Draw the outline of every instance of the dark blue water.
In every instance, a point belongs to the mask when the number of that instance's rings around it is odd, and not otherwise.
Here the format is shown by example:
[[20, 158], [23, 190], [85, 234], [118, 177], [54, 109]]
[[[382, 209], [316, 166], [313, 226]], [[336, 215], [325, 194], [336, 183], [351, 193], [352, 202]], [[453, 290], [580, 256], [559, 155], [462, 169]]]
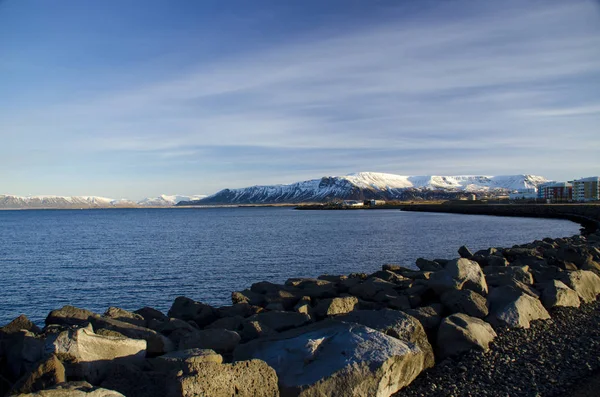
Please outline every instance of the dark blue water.
[[71, 304], [102, 313], [111, 305], [133, 310], [147, 305], [167, 311], [175, 297], [183, 295], [214, 305], [230, 304], [230, 292], [248, 287], [255, 282], [265, 280], [282, 282], [291, 277], [313, 277], [323, 274], [346, 274], [352, 272], [373, 272], [386, 263], [413, 264], [416, 258], [453, 258], [459, 245], [465, 244], [474, 250], [495, 246], [509, 246], [547, 237], [570, 236], [579, 232], [579, 225], [570, 221], [406, 212], [394, 210], [359, 211], [299, 211], [288, 208], [217, 208], [213, 209], [140, 209], [0, 211], [0, 324], [5, 324], [23, 312], [39, 324], [52, 309]]

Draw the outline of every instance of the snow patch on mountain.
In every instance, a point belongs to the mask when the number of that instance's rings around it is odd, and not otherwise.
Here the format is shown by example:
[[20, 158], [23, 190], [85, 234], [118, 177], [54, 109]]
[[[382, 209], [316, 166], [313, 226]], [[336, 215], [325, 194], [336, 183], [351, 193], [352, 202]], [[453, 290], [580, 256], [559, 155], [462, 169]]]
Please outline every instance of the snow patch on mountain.
[[199, 200], [208, 196], [204, 195], [196, 195], [192, 196], [176, 195], [161, 195], [154, 198], [146, 198], [140, 201], [136, 204], [143, 206], [173, 206], [177, 204], [182, 201], [188, 201]]
[[183, 195], [164, 195], [154, 198], [146, 198], [137, 202], [126, 199], [114, 199], [105, 197], [93, 196], [67, 196], [45, 195], [19, 196], [11, 195], [0, 195], [0, 209], [16, 209], [39, 208], [100, 208], [152, 206], [156, 206], [165, 207], [174, 206], [181, 201], [199, 200], [207, 196], [203, 195], [185, 196]]
[[367, 172], [360, 172], [342, 176], [332, 176], [282, 185], [253, 186], [239, 189], [225, 189], [215, 194], [193, 203], [196, 204], [250, 204], [320, 202], [337, 199], [383, 199], [387, 200], [402, 199], [404, 194], [408, 191], [479, 192], [507, 192], [520, 189], [534, 188], [538, 185], [547, 181], [545, 177], [529, 175], [487, 176], [470, 175], [448, 176], [407, 176], [383, 173]]

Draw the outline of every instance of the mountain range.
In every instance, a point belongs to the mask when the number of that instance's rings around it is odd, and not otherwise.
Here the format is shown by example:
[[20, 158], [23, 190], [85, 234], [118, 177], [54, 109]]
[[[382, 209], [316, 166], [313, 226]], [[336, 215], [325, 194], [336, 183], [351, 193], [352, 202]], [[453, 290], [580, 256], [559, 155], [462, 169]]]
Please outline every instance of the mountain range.
[[255, 186], [237, 189], [225, 189], [199, 200], [183, 201], [177, 205], [213, 205], [236, 204], [267, 204], [313, 202], [325, 202], [338, 199], [349, 200], [379, 199], [384, 200], [402, 200], [418, 198], [450, 198], [460, 193], [486, 193], [499, 194], [524, 189], [530, 189], [548, 181], [545, 177], [530, 175], [481, 176], [466, 175], [456, 176], [405, 176], [392, 174], [368, 172], [361, 172], [342, 176], [330, 176], [284, 185], [275, 185]]
[[146, 198], [139, 201], [135, 201], [124, 199], [113, 199], [104, 197], [92, 196], [54, 196], [50, 195], [28, 196], [0, 195], [0, 209], [17, 209], [50, 208], [64, 209], [71, 208], [75, 209], [84, 208], [113, 208], [117, 207], [121, 208], [140, 207], [169, 207], [174, 206], [182, 201], [189, 201], [198, 200], [206, 196], [200, 195], [192, 196], [170, 195], [163, 195], [152, 198]]
[[545, 177], [530, 175], [481, 176], [468, 175], [452, 176], [405, 176], [392, 174], [368, 172], [360, 172], [342, 176], [326, 176], [321, 178], [287, 184], [257, 186], [235, 189], [225, 189], [209, 196], [163, 195], [136, 201], [93, 196], [28, 196], [0, 195], [0, 209], [59, 208], [98, 208], [165, 207], [191, 205], [281, 204], [291, 204], [307, 202], [325, 202], [335, 200], [360, 200], [369, 199], [392, 200], [408, 200], [418, 198], [452, 198], [463, 193], [481, 193], [498, 194], [524, 189], [530, 189], [548, 181]]

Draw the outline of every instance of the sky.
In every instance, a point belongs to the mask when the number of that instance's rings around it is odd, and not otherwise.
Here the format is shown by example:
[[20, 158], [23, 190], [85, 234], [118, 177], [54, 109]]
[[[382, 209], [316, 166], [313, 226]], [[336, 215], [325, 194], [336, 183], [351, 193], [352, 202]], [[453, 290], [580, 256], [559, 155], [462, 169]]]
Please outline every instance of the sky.
[[163, 194], [212, 194], [221, 189], [264, 184], [285, 183], [362, 171], [383, 172], [404, 175], [486, 175], [535, 174], [559, 181], [600, 174], [600, 2], [591, 0], [451, 0], [377, 1], [373, 0], [283, 1], [106, 0], [97, 2], [73, 0], [0, 0], [0, 194], [31, 195], [90, 195], [135, 199]]

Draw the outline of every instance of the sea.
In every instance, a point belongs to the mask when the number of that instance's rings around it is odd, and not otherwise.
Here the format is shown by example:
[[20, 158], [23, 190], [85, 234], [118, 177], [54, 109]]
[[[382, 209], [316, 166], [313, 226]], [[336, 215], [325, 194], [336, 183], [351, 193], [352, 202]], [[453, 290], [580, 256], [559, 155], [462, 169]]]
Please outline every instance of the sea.
[[579, 233], [580, 225], [566, 220], [408, 212], [397, 210], [307, 211], [286, 207], [246, 207], [242, 208], [199, 208], [0, 211], [0, 325], [4, 325], [23, 313], [40, 325], [51, 310], [67, 305], [85, 308], [101, 314], [111, 305], [134, 311], [147, 305], [167, 313], [175, 297], [184, 296], [215, 306], [231, 305], [231, 292], [244, 289], [259, 281], [282, 283], [289, 278], [377, 271], [385, 264], [397, 264], [413, 267], [417, 258], [455, 258], [459, 247], [464, 244], [473, 251], [490, 247], [506, 247], [548, 237], [565, 237]]

